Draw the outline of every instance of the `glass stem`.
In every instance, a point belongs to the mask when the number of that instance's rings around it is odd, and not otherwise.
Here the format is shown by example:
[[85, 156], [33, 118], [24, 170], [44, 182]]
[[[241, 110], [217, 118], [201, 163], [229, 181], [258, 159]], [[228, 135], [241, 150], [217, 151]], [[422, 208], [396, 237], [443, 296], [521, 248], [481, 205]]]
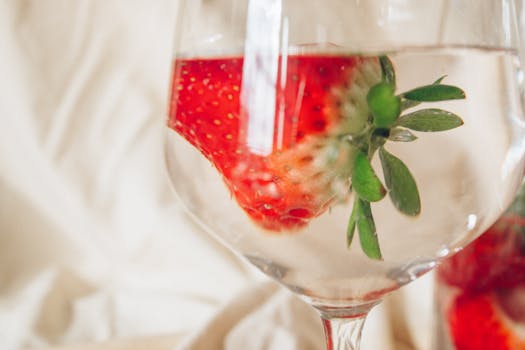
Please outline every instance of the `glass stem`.
[[345, 318], [322, 318], [325, 334], [327, 346], [327, 350], [359, 350], [360, 348], [361, 335], [366, 316], [366, 315], [361, 317]]
[[324, 329], [327, 347], [327, 350], [360, 350], [361, 335], [366, 318], [370, 310], [377, 303], [373, 303], [368, 305], [364, 305], [348, 310], [331, 310], [330, 312], [326, 312], [326, 310], [320, 310], [320, 313]]

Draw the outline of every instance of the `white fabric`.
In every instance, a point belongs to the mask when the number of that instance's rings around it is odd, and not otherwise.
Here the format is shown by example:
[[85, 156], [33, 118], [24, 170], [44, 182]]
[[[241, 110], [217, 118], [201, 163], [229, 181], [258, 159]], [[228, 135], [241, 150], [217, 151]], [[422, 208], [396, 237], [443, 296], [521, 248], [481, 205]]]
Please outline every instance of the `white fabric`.
[[[220, 310], [217, 314], [208, 324], [178, 347], [177, 350], [204, 350], [217, 348], [217, 344], [221, 344], [224, 350], [248, 349], [253, 350], [310, 350], [323, 349], [325, 345], [321, 322], [317, 312], [286, 290], [273, 283], [265, 282], [245, 290], [235, 299]], [[369, 350], [378, 349], [387, 350], [399, 349], [394, 339], [389, 336], [391, 332], [387, 313], [384, 306], [374, 308], [368, 318], [363, 338], [362, 350]]]
[[[149, 337], [144, 349], [166, 348], [166, 338], [157, 336], [166, 334], [184, 338], [185, 349], [228, 349], [320, 349], [322, 342], [320, 323], [310, 309], [273, 284], [260, 282], [262, 276], [192, 224], [182, 213], [170, 190], [164, 171], [161, 151], [163, 120], [167, 98], [176, 1], [170, 0], [6, 0], [0, 2], [0, 248], [0, 348], [4, 350], [58, 346], [62, 349], [117, 348], [91, 343]], [[410, 304], [424, 303], [423, 314], [404, 323], [402, 313], [391, 314], [388, 302], [374, 311], [365, 330], [365, 349], [403, 349], [396, 337], [391, 337], [392, 321], [418, 331], [405, 333], [401, 342], [416, 342], [419, 349], [426, 349], [431, 330], [429, 289], [410, 300]], [[249, 347], [245, 344], [268, 344], [260, 347]]]

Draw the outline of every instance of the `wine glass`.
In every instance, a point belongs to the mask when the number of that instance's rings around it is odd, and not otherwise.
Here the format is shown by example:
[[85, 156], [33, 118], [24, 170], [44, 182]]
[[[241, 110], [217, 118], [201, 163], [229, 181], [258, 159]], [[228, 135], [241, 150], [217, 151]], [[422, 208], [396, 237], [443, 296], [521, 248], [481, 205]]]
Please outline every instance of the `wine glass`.
[[506, 209], [520, 181], [524, 150], [524, 121], [521, 100], [522, 77], [514, 3], [510, 0], [365, 0], [182, 0], [178, 13], [165, 152], [169, 174], [175, 189], [190, 214], [210, 233], [318, 310], [323, 321], [328, 349], [358, 349], [362, 327], [368, 312], [386, 295], [434, 268], [438, 262], [478, 236]]

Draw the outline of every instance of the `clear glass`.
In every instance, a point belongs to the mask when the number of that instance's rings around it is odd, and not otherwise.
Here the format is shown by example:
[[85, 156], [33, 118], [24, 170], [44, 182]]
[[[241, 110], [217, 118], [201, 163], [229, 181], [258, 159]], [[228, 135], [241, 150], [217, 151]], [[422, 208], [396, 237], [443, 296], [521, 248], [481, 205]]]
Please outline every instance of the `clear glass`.
[[[510, 202], [520, 181], [525, 143], [519, 39], [514, 1], [356, 0], [252, 0], [181, 0], [177, 23], [165, 156], [174, 188], [194, 218], [221, 241], [319, 310], [324, 321], [328, 349], [358, 349], [361, 329], [368, 312], [385, 295], [434, 268], [438, 262], [475, 238], [496, 220]], [[404, 127], [400, 118], [416, 112], [420, 124], [422, 112], [429, 111], [448, 121], [460, 115], [463, 125], [438, 132], [422, 132], [426, 127]], [[422, 85], [427, 93], [436, 85], [460, 87], [467, 98], [451, 99], [413, 96], [404, 93]], [[406, 173], [390, 159], [384, 166], [385, 149], [408, 166], [419, 191], [421, 211], [413, 210], [413, 193], [406, 183]], [[373, 171], [393, 200], [368, 197], [369, 188], [352, 179], [362, 175], [368, 185]], [[390, 95], [374, 109], [372, 89], [385, 84]], [[395, 121], [389, 121], [380, 110], [394, 100]], [[351, 245], [347, 245], [354, 210], [357, 218]], [[418, 98], [422, 104], [406, 103]], [[438, 127], [432, 118], [430, 129]], [[368, 204], [372, 214], [366, 214]]]

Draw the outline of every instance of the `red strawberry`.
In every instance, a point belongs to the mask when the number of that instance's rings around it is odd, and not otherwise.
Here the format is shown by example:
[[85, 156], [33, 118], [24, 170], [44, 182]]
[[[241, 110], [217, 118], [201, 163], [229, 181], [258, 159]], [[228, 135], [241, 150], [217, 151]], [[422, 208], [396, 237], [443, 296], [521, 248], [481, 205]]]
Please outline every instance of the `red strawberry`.
[[510, 288], [519, 284], [525, 282], [525, 228], [525, 219], [517, 215], [507, 214], [502, 217], [480, 237], [455, 255], [443, 262], [438, 271], [438, 275], [445, 283], [471, 291], [485, 291], [500, 288]]
[[[182, 59], [175, 62], [169, 125], [191, 143], [215, 165], [238, 203], [254, 221], [264, 228], [275, 231], [298, 229], [323, 212], [335, 201], [345, 200], [349, 192], [349, 179], [356, 150], [343, 138], [357, 134], [365, 127], [369, 113], [366, 100], [367, 90], [381, 79], [381, 70], [378, 59], [347, 56], [289, 56], [284, 63], [280, 58], [277, 79], [273, 82], [271, 74], [258, 66], [247, 63], [241, 58], [205, 59]], [[261, 108], [252, 101], [262, 101], [275, 101], [268, 123], [276, 125], [270, 132], [269, 149], [263, 150], [253, 146], [253, 131], [265, 131], [256, 124], [261, 117]]]
[[466, 293], [458, 297], [453, 303], [448, 312], [449, 331], [456, 350], [525, 350], [525, 319], [519, 323], [508, 316], [500, 305], [500, 298], [494, 293]]

